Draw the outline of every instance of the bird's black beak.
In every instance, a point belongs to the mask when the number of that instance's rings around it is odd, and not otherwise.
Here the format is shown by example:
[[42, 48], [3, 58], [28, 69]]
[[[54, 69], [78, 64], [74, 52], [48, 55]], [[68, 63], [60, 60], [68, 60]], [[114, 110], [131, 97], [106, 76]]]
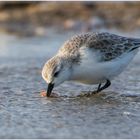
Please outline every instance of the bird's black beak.
[[47, 93], [47, 97], [49, 97], [50, 96], [54, 86], [54, 84], [50, 83], [48, 84]]

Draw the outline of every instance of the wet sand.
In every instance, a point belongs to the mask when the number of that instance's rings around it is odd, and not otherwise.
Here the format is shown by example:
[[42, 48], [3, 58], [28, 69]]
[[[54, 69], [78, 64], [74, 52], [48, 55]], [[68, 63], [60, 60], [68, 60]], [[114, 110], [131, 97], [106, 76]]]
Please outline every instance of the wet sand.
[[1, 35], [0, 50], [0, 90], [1, 88], [0, 95], [0, 138], [140, 138], [140, 72], [140, 54], [139, 52], [133, 61], [121, 75], [112, 81], [112, 86], [103, 92], [96, 95], [78, 97], [78, 95], [82, 95], [88, 91], [94, 90], [97, 86], [91, 86], [79, 84], [78, 83], [66, 82], [53, 90], [61, 96], [57, 98], [42, 98], [39, 94], [41, 90], [45, 90], [47, 86], [41, 76], [41, 70], [43, 65], [46, 61], [49, 58], [56, 52], [65, 39], [67, 39], [72, 34], [58, 34], [53, 32], [48, 35], [50, 36], [42, 37], [20, 38], [15, 36], [5, 35]]

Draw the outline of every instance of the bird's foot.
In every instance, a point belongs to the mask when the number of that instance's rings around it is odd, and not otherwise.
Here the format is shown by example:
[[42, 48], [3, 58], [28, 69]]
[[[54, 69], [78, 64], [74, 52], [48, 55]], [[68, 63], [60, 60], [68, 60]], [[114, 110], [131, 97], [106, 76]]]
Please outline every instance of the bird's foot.
[[84, 91], [79, 95], [77, 96], [79, 97], [88, 97], [96, 94], [96, 91]]

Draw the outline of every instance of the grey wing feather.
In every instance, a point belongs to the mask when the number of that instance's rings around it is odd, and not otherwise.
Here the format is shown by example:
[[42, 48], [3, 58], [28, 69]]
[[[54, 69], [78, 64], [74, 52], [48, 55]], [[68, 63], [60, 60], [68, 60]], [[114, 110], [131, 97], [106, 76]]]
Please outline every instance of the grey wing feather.
[[94, 34], [94, 35], [89, 37], [87, 40], [87, 47], [92, 48], [90, 49], [94, 49], [94, 51], [100, 51], [102, 58], [101, 56], [101, 61], [109, 61], [116, 58], [121, 55], [125, 52], [129, 52], [134, 50], [139, 47], [140, 47], [140, 39], [134, 39], [120, 36], [108, 33], [97, 33], [99, 34]]

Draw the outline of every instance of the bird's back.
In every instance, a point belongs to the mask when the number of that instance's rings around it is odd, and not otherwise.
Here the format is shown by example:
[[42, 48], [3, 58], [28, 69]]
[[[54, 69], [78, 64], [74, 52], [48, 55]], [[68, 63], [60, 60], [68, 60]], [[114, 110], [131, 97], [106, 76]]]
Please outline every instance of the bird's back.
[[79, 57], [80, 54], [79, 50], [83, 47], [88, 48], [92, 51], [94, 52], [97, 51], [102, 54], [101, 61], [109, 61], [116, 58], [120, 56], [124, 53], [127, 52], [125, 53], [132, 51], [137, 48], [140, 47], [140, 39], [130, 38], [124, 37], [109, 33], [105, 32], [101, 33], [92, 32], [90, 33], [82, 34], [74, 36], [70, 39], [64, 43], [64, 45], [60, 48], [59, 53], [68, 55], [72, 57]]

